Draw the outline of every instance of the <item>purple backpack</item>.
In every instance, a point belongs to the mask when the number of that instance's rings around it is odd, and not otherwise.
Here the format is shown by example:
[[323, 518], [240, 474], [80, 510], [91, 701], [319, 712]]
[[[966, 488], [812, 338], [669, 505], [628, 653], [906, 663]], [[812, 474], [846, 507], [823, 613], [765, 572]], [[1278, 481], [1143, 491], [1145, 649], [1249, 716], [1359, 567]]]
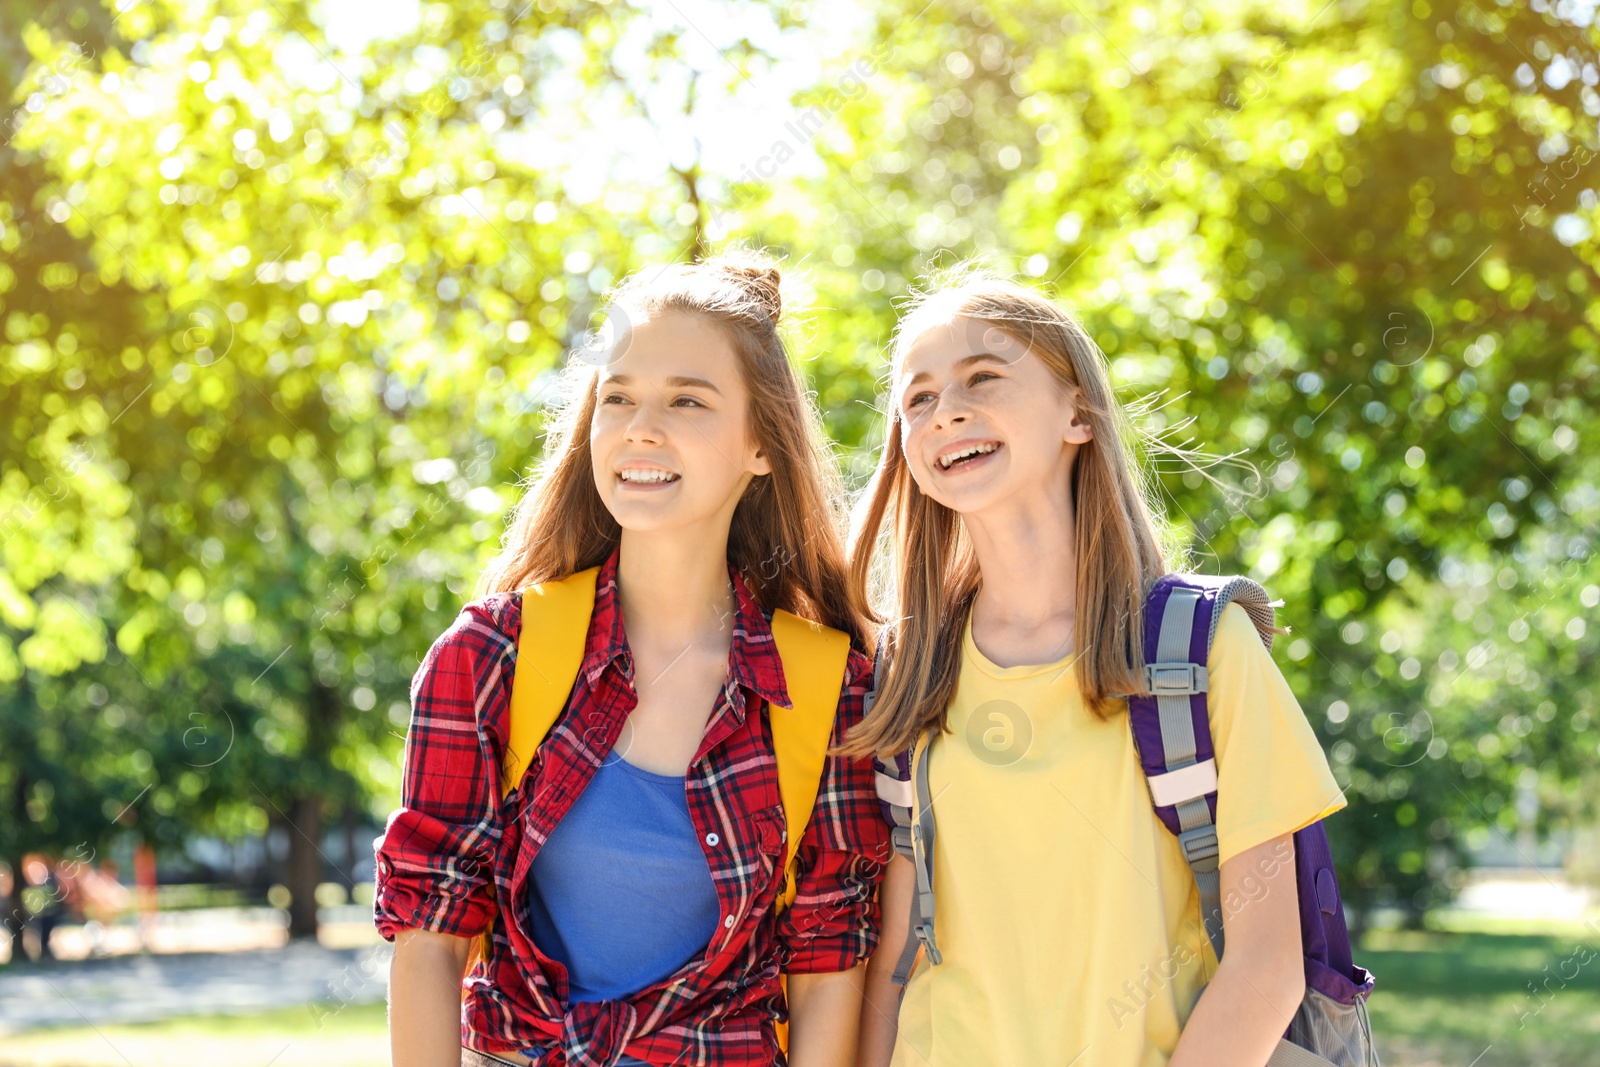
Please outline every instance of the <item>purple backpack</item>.
[[[1263, 587], [1247, 578], [1170, 573], [1157, 581], [1144, 604], [1145, 693], [1128, 696], [1130, 723], [1157, 817], [1178, 838], [1198, 888], [1206, 932], [1219, 961], [1225, 948], [1216, 827], [1217, 778], [1207, 704], [1209, 651], [1225, 605], [1235, 602], [1247, 612], [1269, 652], [1274, 635], [1274, 607]], [[1353, 963], [1350, 941], [1326, 831], [1320, 820], [1293, 834], [1306, 994], [1267, 1067], [1377, 1067], [1365, 1002], [1375, 983], [1372, 974]]]
[[[1225, 605], [1236, 602], [1247, 612], [1270, 652], [1274, 633], [1274, 606], [1263, 587], [1248, 578], [1184, 574], [1168, 574], [1157, 581], [1144, 602], [1145, 692], [1128, 696], [1130, 724], [1156, 815], [1178, 839], [1197, 885], [1206, 932], [1220, 961], [1224, 946], [1218, 843], [1215, 824], [1217, 779], [1207, 705], [1209, 651]], [[1374, 976], [1354, 963], [1326, 830], [1320, 820], [1293, 834], [1306, 988], [1304, 1000], [1265, 1067], [1380, 1067], [1364, 1002], [1374, 986]], [[903, 988], [920, 953], [936, 966], [941, 960], [934, 933], [933, 849], [935, 833], [926, 757], [914, 766], [908, 752], [876, 763], [878, 794], [892, 826], [896, 851], [912, 860], [916, 873], [910, 931], [892, 980]]]

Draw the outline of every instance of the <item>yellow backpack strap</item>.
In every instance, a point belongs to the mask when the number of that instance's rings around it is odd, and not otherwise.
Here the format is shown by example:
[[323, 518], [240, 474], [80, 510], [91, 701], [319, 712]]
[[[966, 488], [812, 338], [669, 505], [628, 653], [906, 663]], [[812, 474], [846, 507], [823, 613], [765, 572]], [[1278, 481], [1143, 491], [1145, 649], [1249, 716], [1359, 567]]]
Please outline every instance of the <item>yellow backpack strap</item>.
[[783, 669], [792, 708], [769, 708], [779, 782], [787, 829], [786, 878], [777, 904], [781, 911], [791, 904], [796, 892], [796, 856], [814, 806], [833, 729], [849, 653], [849, 635], [779, 609], [773, 615], [771, 627]]
[[[507, 744], [501, 760], [501, 801], [520, 784], [537, 750], [565, 707], [583, 661], [587, 634], [593, 611], [598, 567], [575, 573], [567, 578], [523, 589], [521, 628], [508, 713]], [[469, 967], [488, 955], [493, 922], [471, 945]]]
[[[785, 811], [787, 847], [784, 884], [776, 904], [777, 911], [787, 910], [797, 894], [797, 853], [815, 803], [836, 716], [849, 654], [849, 635], [781, 610], [774, 611], [771, 626], [792, 708], [769, 708], [781, 799]], [[788, 1053], [788, 1022], [774, 1024], [780, 1048]], [[780, 975], [781, 988], [787, 1001], [787, 975]]]
[[508, 739], [502, 762], [501, 791], [502, 799], [519, 786], [534, 754], [565, 707], [582, 664], [595, 595], [597, 567], [575, 573], [568, 578], [532, 586], [523, 591], [522, 620], [509, 712]]

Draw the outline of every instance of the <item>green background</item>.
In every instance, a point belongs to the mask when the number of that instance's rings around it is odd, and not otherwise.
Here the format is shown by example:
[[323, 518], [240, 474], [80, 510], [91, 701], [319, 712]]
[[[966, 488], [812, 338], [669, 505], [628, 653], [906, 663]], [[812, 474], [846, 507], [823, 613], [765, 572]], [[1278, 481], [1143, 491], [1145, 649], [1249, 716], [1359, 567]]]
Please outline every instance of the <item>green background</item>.
[[[906, 289], [929, 271], [973, 255], [1059, 295], [1085, 321], [1144, 430], [1173, 448], [1148, 453], [1164, 503], [1202, 571], [1251, 574], [1283, 601], [1277, 655], [1352, 802], [1332, 824], [1344, 891], [1362, 922], [1387, 905], [1413, 925], [1452, 896], [1469, 853], [1489, 846], [1531, 861], [1549, 835], [1593, 825], [1596, 799], [1596, 449], [1596, 40], [1587, 7], [1493, 3], [970, 3], [436, 4], [375, 12], [356, 46], [330, 35], [326, 10], [299, 1], [85, 4], [0, 3], [0, 858], [138, 838], [173, 856], [197, 835], [233, 839], [292, 824], [299, 902], [316, 871], [307, 842], [346, 815], [380, 821], [395, 802], [411, 672], [465, 600], [541, 447], [551, 373], [594, 324], [599, 293], [633, 268], [744, 243], [785, 256], [787, 335], [858, 487], [881, 439], [885, 345]], [[1593, 849], [1570, 849], [1569, 874], [1593, 878]], [[740, 101], [771, 121], [729, 128]]]

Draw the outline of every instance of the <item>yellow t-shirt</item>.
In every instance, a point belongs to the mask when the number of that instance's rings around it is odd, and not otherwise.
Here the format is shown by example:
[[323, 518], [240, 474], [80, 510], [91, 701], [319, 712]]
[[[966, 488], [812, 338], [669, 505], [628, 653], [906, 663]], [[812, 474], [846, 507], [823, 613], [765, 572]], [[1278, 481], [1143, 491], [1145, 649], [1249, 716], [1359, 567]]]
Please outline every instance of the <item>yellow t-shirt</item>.
[[[1202, 924], [1196, 886], [1175, 838], [1154, 815], [1124, 710], [1102, 722], [1084, 705], [1070, 656], [1050, 665], [998, 667], [976, 649], [969, 618], [957, 691], [950, 708], [951, 733], [931, 745], [930, 786], [937, 826], [934, 866], [939, 967], [922, 960], [905, 988], [892, 1067], [1161, 1067], [1167, 1063], [1194, 1002], [1217, 965]], [[1220, 861], [1337, 811], [1346, 803], [1304, 714], [1244, 609], [1232, 604], [1224, 608], [1209, 658], [1209, 707], [1219, 782], [1217, 821]]]

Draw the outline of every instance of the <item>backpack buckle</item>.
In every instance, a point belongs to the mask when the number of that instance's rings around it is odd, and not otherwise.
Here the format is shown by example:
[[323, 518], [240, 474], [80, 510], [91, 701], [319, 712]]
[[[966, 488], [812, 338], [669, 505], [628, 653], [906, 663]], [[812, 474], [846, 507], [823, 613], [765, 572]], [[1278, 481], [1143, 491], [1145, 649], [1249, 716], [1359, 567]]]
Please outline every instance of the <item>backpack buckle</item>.
[[921, 941], [930, 963], [936, 966], [942, 964], [942, 957], [936, 945], [932, 924], [924, 921], [916, 924], [913, 928], [914, 935]]
[[1217, 833], [1214, 823], [1179, 832], [1178, 838], [1186, 860], [1192, 869], [1205, 873], [1217, 870], [1219, 853]]
[[1204, 665], [1187, 662], [1159, 662], [1144, 665], [1146, 690], [1158, 696], [1167, 695], [1190, 695], [1207, 692], [1209, 684], [1208, 668]]

